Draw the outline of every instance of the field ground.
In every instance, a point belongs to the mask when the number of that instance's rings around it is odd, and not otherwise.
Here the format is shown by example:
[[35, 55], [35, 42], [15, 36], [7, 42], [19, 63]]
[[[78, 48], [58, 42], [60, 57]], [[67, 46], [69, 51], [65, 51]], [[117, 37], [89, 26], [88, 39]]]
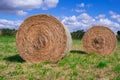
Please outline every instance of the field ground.
[[33, 64], [27, 63], [18, 55], [15, 44], [15, 37], [6, 37], [1, 36], [0, 39], [0, 80], [120, 80], [120, 43], [119, 41], [115, 52], [115, 53], [109, 56], [101, 56], [93, 54], [85, 54], [82, 50], [81, 44], [81, 40], [77, 39], [73, 39], [73, 44], [72, 51], [66, 56], [61, 60], [58, 63], [54, 64], [47, 62], [37, 64]]

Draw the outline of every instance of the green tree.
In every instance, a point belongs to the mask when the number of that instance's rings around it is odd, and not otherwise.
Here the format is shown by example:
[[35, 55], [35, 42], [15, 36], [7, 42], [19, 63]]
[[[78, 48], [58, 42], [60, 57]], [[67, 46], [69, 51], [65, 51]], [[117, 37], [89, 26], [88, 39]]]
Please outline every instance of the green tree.
[[82, 39], [83, 36], [85, 32], [84, 30], [79, 30], [75, 32], [73, 32], [71, 33], [72, 37], [73, 38], [77, 38]]
[[17, 31], [15, 29], [11, 30], [12, 29], [2, 29], [2, 35], [5, 36], [15, 36], [15, 35]]
[[118, 40], [120, 40], [120, 30], [119, 32], [118, 30], [117, 35]]

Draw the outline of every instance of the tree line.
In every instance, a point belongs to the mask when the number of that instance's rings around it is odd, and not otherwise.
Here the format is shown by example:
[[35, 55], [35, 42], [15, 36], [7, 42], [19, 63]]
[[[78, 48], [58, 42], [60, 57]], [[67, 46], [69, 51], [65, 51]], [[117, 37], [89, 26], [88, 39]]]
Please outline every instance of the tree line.
[[118, 31], [117, 34], [117, 39], [120, 40], [120, 31]]
[[[79, 30], [71, 33], [72, 38], [81, 39], [82, 39], [82, 38], [85, 33], [85, 31], [83, 30]], [[119, 30], [116, 35], [117, 39], [120, 40], [120, 30]]]
[[17, 30], [13, 29], [0, 29], [0, 36], [15, 36], [16, 34]]
[[85, 33], [85, 31], [83, 30], [79, 30], [71, 33], [72, 38], [78, 39], [82, 39], [82, 38]]
[[[9, 29], [0, 29], [0, 36], [15, 36], [17, 31], [18, 30], [12, 29], [13, 30]], [[74, 32], [71, 32], [71, 34], [72, 38], [81, 39], [82, 39], [82, 38], [85, 33], [85, 31], [83, 30], [78, 30]], [[120, 40], [120, 29], [117, 33], [117, 35], [116, 35], [118, 40]]]

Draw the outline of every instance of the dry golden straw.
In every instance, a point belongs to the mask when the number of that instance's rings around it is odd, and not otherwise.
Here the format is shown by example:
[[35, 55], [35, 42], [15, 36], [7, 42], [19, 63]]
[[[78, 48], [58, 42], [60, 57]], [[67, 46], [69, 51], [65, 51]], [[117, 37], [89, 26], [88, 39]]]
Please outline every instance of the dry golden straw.
[[21, 25], [16, 35], [16, 45], [21, 57], [25, 60], [29, 62], [46, 62], [44, 61], [56, 62], [66, 55], [70, 50], [72, 41], [70, 33], [62, 23], [58, 21], [55, 17], [51, 16], [52, 15], [40, 14], [42, 15], [38, 15], [32, 16], [26, 19]]
[[115, 34], [112, 32], [114, 31], [112, 31], [106, 27], [100, 26], [95, 26], [91, 28], [85, 33], [85, 35], [83, 37], [82, 42], [84, 50], [88, 53], [97, 53], [101, 55], [109, 55], [114, 52], [115, 49], [117, 44], [117, 40]]

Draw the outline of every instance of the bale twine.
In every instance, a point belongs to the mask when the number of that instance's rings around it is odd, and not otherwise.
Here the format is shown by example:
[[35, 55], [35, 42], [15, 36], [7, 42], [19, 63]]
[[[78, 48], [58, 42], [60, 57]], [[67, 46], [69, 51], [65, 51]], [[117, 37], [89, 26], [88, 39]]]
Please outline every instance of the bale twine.
[[19, 52], [21, 57], [28, 62], [46, 62], [44, 61], [56, 62], [66, 55], [70, 50], [72, 41], [70, 33], [65, 26], [54, 17], [50, 15], [42, 14], [40, 15], [35, 15], [28, 18], [22, 23], [16, 35], [16, 44], [18, 51]]
[[95, 26], [91, 28], [84, 34], [86, 35], [84, 35], [82, 40], [83, 48], [87, 53], [97, 53], [101, 55], [110, 55], [115, 49], [117, 44], [117, 40], [115, 35], [113, 31], [106, 27], [102, 26]]

